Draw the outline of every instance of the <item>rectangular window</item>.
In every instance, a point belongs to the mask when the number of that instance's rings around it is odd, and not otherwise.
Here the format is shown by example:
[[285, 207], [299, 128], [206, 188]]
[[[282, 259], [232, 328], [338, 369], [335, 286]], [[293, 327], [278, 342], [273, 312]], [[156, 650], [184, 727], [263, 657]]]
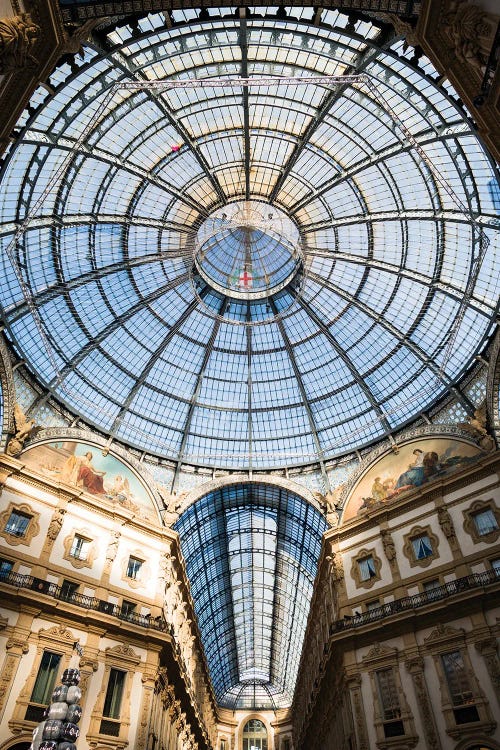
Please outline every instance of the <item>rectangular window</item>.
[[404, 735], [404, 725], [401, 719], [401, 711], [398, 693], [392, 668], [378, 670], [375, 674], [379, 700], [382, 711], [384, 723], [384, 733], [385, 737], [394, 737]]
[[378, 609], [381, 605], [380, 606], [380, 601], [379, 599], [375, 599], [366, 603], [366, 611], [369, 612]]
[[492, 509], [488, 508], [473, 514], [472, 517], [474, 521], [478, 535], [483, 536], [498, 530], [498, 525], [496, 517]]
[[427, 534], [423, 534], [419, 536], [412, 538], [411, 541], [414, 555], [416, 560], [420, 560], [432, 556], [433, 552], [432, 545], [428, 535]]
[[500, 577], [500, 558], [498, 558], [491, 561], [491, 565], [497, 576]]
[[376, 571], [374, 561], [372, 556], [368, 556], [368, 557], [358, 560], [359, 571], [360, 575], [360, 580], [364, 581], [368, 580], [373, 577], [376, 577]]
[[111, 667], [106, 693], [103, 711], [103, 716], [112, 719], [119, 719], [125, 681], [126, 673], [120, 670]]
[[13, 510], [8, 519], [5, 528], [5, 532], [17, 537], [24, 537], [26, 533], [28, 526], [32, 516], [18, 511]]
[[440, 655], [452, 704], [454, 708], [454, 713], [456, 724], [463, 724], [471, 722], [479, 721], [479, 715], [475, 704], [474, 697], [471, 686], [462, 655], [460, 651], [455, 651]]
[[1, 558], [0, 559], [0, 579], [2, 578], [6, 578], [12, 570], [13, 568], [13, 562], [9, 560]]
[[88, 539], [77, 534], [75, 534], [71, 546], [69, 554], [76, 559], [81, 560], [87, 560], [90, 550], [91, 540]]
[[31, 696], [30, 701], [38, 704], [49, 705], [59, 667], [61, 659], [61, 655], [48, 651], [44, 651]]
[[438, 598], [442, 595], [441, 588], [441, 583], [439, 579], [432, 579], [423, 583], [423, 591], [428, 595], [428, 599]]
[[136, 557], [130, 556], [128, 561], [126, 575], [130, 578], [135, 580], [139, 580], [142, 566], [144, 562]]
[[450, 695], [453, 705], [462, 705], [473, 701], [473, 695], [468, 678], [462, 656], [459, 650], [442, 655], [441, 657]]
[[70, 580], [64, 579], [61, 586], [60, 593], [60, 599], [72, 599], [73, 595], [77, 593], [79, 586], [78, 584]]

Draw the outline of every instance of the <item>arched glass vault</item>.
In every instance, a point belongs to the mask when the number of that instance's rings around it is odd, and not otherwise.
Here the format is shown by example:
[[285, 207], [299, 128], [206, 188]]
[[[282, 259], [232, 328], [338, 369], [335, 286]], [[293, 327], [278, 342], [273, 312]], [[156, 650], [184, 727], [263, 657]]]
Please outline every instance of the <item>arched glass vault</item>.
[[[174, 12], [172, 25], [160, 14], [96, 31], [78, 70], [62, 64], [49, 78], [55, 94], [39, 89], [22, 119], [0, 175], [0, 289], [6, 334], [48, 393], [114, 439], [180, 463], [229, 468], [261, 469], [313, 463], [345, 454], [395, 432], [456, 387], [493, 329], [498, 301], [498, 186], [496, 174], [468, 118], [424, 58], [417, 69], [389, 25], [365, 19], [354, 23], [336, 10], [323, 11], [311, 21], [311, 9], [290, 9], [278, 18], [271, 7], [247, 16], [228, 10]], [[410, 142], [387, 109], [365, 86], [334, 84], [174, 89], [166, 91], [116, 91], [102, 111], [98, 110], [115, 83], [176, 79], [335, 75], [364, 72], [415, 139]], [[199, 252], [198, 232], [207, 222], [249, 202], [265, 216], [282, 214], [294, 229], [286, 234], [244, 222], [210, 239]], [[491, 241], [479, 269], [473, 269], [479, 225]], [[17, 227], [28, 218], [26, 230], [12, 246]]]
[[291, 704], [323, 534], [327, 525], [321, 513], [301, 497], [281, 487], [260, 483], [251, 482], [225, 486], [206, 495], [187, 509], [175, 524], [180, 540], [202, 639], [218, 704], [230, 708], [280, 708]]

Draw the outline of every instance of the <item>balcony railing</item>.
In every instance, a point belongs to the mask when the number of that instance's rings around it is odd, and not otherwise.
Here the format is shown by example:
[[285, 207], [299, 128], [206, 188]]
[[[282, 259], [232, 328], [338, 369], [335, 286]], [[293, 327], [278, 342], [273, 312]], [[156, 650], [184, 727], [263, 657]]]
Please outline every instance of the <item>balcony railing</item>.
[[346, 616], [342, 619], [334, 622], [330, 627], [330, 634], [354, 628], [381, 620], [394, 614], [417, 609], [428, 604], [443, 600], [461, 593], [483, 587], [496, 582], [500, 582], [500, 573], [495, 570], [485, 571], [485, 572], [468, 575], [427, 591], [392, 601], [363, 613]]
[[84, 594], [67, 592], [59, 585], [33, 576], [10, 572], [0, 572], [0, 582], [5, 583], [20, 589], [29, 589], [44, 594], [57, 600], [66, 602], [81, 608], [107, 614], [141, 627], [150, 628], [172, 635], [172, 626], [162, 617], [151, 618], [151, 616], [137, 613], [124, 611], [119, 605]]

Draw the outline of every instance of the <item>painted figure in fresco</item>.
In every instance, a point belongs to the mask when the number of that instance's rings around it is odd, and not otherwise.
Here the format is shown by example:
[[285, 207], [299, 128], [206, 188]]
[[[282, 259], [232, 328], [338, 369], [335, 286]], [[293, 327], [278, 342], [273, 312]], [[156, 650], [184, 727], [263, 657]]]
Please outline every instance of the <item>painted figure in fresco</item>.
[[105, 494], [103, 479], [106, 472], [101, 472], [95, 469], [92, 463], [93, 455], [89, 450], [81, 459], [78, 474], [78, 483], [81, 483], [86, 490], [92, 494]]
[[116, 475], [114, 479], [113, 484], [110, 490], [109, 494], [120, 501], [125, 502], [130, 500], [132, 495], [128, 478], [121, 475]]
[[439, 457], [437, 453], [432, 451], [425, 453], [421, 449], [417, 449], [412, 452], [416, 457], [405, 472], [399, 476], [395, 486], [395, 490], [402, 490], [411, 487], [416, 487], [420, 486], [432, 476], [438, 472], [440, 468], [439, 461]]

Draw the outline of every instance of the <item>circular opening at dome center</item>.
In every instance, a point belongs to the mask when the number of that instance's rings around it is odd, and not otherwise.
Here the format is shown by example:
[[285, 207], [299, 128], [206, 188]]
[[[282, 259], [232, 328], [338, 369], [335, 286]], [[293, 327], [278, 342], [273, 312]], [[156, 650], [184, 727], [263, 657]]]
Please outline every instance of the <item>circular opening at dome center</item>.
[[299, 232], [295, 224], [279, 209], [257, 201], [240, 201], [217, 210], [204, 222], [198, 231], [195, 249], [195, 265], [200, 274], [207, 283], [221, 293], [239, 299], [258, 299], [274, 294], [284, 288], [296, 274], [302, 263]]

